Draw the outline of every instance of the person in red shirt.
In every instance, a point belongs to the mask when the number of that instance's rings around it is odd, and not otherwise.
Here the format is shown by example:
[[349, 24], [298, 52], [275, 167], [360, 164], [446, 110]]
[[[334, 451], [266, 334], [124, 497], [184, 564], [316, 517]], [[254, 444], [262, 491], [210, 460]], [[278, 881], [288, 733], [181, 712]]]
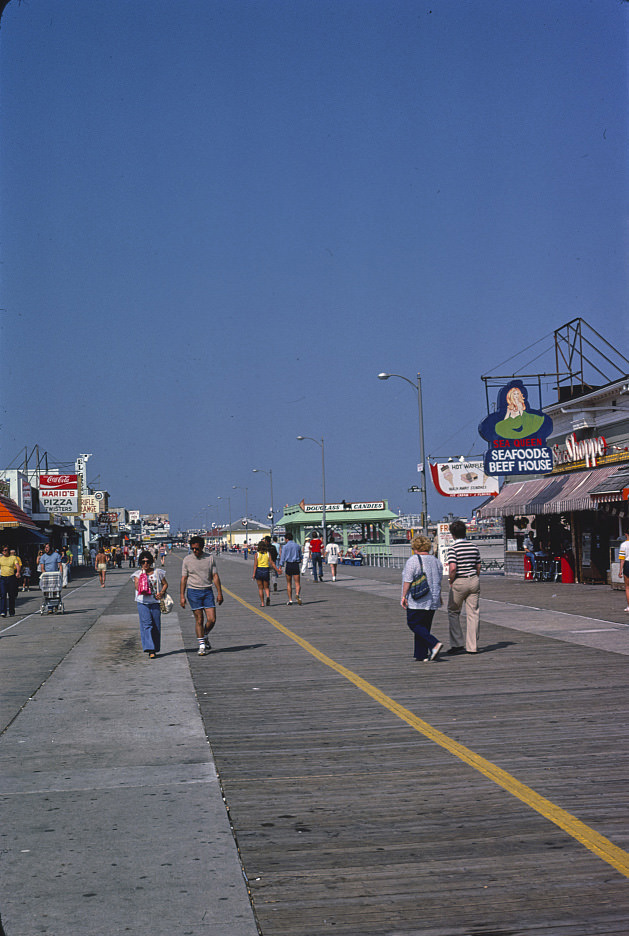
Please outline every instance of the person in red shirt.
[[[319, 538], [318, 533], [314, 533], [310, 541], [310, 557], [312, 561], [314, 582], [323, 580], [322, 552], [323, 546], [322, 540]], [[317, 579], [317, 568], [319, 577]]]

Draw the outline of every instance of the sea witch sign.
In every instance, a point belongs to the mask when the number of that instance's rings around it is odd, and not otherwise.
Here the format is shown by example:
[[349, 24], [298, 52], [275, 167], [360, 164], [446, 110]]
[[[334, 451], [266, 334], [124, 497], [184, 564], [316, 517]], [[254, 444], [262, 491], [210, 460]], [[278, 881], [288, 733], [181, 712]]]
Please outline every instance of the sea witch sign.
[[551, 472], [553, 467], [553, 453], [545, 443], [552, 430], [552, 419], [542, 411], [532, 409], [529, 405], [527, 391], [521, 380], [513, 380], [499, 390], [496, 412], [483, 419], [479, 425], [479, 434], [490, 444], [484, 458], [484, 470], [488, 476], [534, 474]]

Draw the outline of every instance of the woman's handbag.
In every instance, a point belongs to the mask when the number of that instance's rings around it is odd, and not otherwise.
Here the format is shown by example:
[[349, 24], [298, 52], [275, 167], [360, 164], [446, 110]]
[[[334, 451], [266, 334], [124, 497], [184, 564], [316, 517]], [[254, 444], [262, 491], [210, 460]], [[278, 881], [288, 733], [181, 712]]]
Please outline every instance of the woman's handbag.
[[167, 614], [171, 612], [174, 606], [174, 602], [171, 596], [167, 592], [164, 597], [160, 599], [160, 608], [161, 614]]
[[416, 601], [420, 600], [430, 593], [430, 587], [426, 575], [423, 568], [423, 564], [420, 556], [418, 554], [417, 558], [419, 562], [419, 574], [412, 581], [410, 585], [409, 592], [411, 598]]

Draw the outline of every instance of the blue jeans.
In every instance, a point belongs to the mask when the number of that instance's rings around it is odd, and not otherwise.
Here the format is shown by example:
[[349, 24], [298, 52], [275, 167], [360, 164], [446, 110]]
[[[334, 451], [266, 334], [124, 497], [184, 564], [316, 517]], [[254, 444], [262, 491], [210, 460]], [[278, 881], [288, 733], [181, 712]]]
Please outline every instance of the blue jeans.
[[429, 654], [429, 653], [439, 642], [430, 631], [435, 611], [426, 609], [413, 609], [407, 608], [407, 625], [414, 634], [414, 656], [416, 660], [424, 660]]
[[317, 565], [319, 570], [319, 577], [321, 580], [323, 576], [322, 557], [322, 553], [311, 553], [311, 557], [313, 568], [313, 572], [314, 580], [317, 581]]
[[140, 624], [140, 630], [142, 647], [145, 652], [152, 652], [159, 653], [161, 645], [161, 613], [159, 603], [149, 604], [145, 604], [137, 602]]

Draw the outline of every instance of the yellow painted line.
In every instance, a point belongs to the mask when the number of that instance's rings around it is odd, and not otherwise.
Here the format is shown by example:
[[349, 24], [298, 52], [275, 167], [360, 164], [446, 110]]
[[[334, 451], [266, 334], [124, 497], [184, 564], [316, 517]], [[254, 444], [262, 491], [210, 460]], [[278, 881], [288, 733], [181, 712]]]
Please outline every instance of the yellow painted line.
[[353, 672], [321, 652], [313, 645], [260, 609], [256, 608], [226, 588], [222, 589], [245, 607], [266, 620], [287, 637], [294, 641], [318, 660], [338, 673], [424, 736], [472, 767], [556, 825], [626, 877], [629, 877], [629, 854], [566, 811], [540, 795], [508, 773], [463, 745], [436, 729]]

